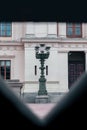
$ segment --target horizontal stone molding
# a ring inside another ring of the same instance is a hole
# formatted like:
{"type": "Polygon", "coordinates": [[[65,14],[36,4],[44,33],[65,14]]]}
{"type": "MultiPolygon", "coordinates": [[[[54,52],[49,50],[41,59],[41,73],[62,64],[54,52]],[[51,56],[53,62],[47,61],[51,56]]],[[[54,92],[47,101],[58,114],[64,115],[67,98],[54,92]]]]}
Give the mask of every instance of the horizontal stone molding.
{"type": "Polygon", "coordinates": [[[68,53],[69,51],[68,50],[64,50],[64,51],[62,50],[58,50],[58,53],[68,53]]]}
{"type": "Polygon", "coordinates": [[[20,41],[22,40],[0,40],[0,44],[5,43],[14,44],[12,43],[16,44],[14,43],[20,44],[20,41]]]}
{"type": "Polygon", "coordinates": [[[23,44],[20,40],[20,42],[16,41],[15,42],[11,41],[0,41],[0,47],[1,45],[5,46],[3,45],[8,46],[10,45],[15,46],[13,45],[19,46],[23,44]]]}
{"type": "Polygon", "coordinates": [[[9,46],[5,45],[7,46],[3,45],[5,46],[0,46],[0,50],[7,51],[7,50],[12,51],[14,50],[19,51],[23,51],[24,49],[24,47],[22,46],[15,46],[17,45],[11,46],[9,46]]]}
{"type": "Polygon", "coordinates": [[[51,37],[53,38],[49,37],[51,38],[22,38],[22,40],[21,41],[25,43],[55,43],[56,42],[57,43],[59,41],[61,40],[56,38],[51,37]]]}
{"type": "Polygon", "coordinates": [[[54,43],[52,42],[56,43],[54,42],[68,43],[74,43],[72,42],[81,43],[87,43],[87,38],[73,38],[59,37],[41,37],[43,38],[39,37],[41,38],[35,37],[28,38],[24,37],[22,38],[21,39],[22,42],[24,42],[28,43],[26,42],[31,43],[41,42],[45,42],[48,43],[46,42],[54,43]]]}
{"type": "MultiPolygon", "coordinates": [[[[40,82],[38,81],[25,81],[24,84],[38,84],[40,82]]],[[[45,83],[50,84],[59,84],[59,81],[48,81],[45,83]]]]}
{"type": "Polygon", "coordinates": [[[0,55],[0,58],[15,58],[15,55],[0,55]]]}

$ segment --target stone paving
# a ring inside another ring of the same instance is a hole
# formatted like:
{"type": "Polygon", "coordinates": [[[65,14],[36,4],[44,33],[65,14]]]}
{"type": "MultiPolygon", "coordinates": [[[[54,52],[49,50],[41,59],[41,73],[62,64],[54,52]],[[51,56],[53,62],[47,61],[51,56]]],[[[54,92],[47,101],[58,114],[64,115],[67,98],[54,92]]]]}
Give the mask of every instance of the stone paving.
{"type": "Polygon", "coordinates": [[[26,104],[28,107],[38,118],[43,119],[47,116],[56,105],[56,103],[52,103],[42,104],[35,104],[29,103],[31,104],[27,103],[26,104]]]}
{"type": "Polygon", "coordinates": [[[27,106],[38,118],[43,119],[47,116],[56,105],[56,103],[57,105],[59,101],[60,103],[60,101],[62,98],[62,96],[63,98],[66,93],[49,93],[49,97],[50,101],[49,99],[50,102],[46,103],[35,103],[35,100],[37,93],[26,93],[28,94],[24,94],[23,98],[22,96],[23,103],[24,101],[27,106]]]}
{"type": "Polygon", "coordinates": [[[36,104],[35,99],[37,95],[37,93],[25,93],[21,95],[21,98],[19,94],[18,96],[27,106],[38,118],[43,119],[47,116],[56,105],[56,103],[57,105],[59,101],[60,103],[60,101],[64,96],[66,93],[49,93],[49,102],[47,103],[37,103],[36,104]]]}

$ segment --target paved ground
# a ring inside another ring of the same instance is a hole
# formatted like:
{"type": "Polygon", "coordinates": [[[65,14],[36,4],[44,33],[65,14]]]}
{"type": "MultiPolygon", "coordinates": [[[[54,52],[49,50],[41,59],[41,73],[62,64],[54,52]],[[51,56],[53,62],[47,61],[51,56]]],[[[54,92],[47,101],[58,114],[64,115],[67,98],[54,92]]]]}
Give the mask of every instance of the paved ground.
{"type": "MultiPolygon", "coordinates": [[[[50,93],[52,92],[48,93],[49,98],[48,101],[50,103],[55,103],[59,101],[60,101],[60,99],[67,93],[61,92],[62,93],[58,92],[50,93]]],[[[21,95],[21,99],[22,99],[27,103],[35,103],[35,98],[36,100],[37,93],[24,93],[22,94],[21,95]]]]}
{"type": "Polygon", "coordinates": [[[22,99],[26,104],[31,111],[37,116],[41,119],[44,119],[51,111],[55,106],[61,99],[65,94],[66,93],[49,93],[49,103],[42,103],[44,104],[40,103],[35,103],[36,93],[26,93],[22,98],[22,99]]]}
{"type": "Polygon", "coordinates": [[[56,103],[40,104],[31,104],[33,103],[30,104],[28,103],[26,104],[33,113],[41,119],[42,119],[48,115],[46,114],[49,114],[51,110],[55,107],[56,103]]]}

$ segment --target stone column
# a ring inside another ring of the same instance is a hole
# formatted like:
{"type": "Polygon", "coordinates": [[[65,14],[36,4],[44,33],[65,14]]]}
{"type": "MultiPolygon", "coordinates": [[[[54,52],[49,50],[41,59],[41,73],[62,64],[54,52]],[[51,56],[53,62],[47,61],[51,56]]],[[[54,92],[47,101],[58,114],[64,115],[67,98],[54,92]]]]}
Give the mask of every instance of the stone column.
{"type": "Polygon", "coordinates": [[[60,85],[59,90],[62,92],[67,92],[68,90],[68,52],[64,51],[59,51],[58,53],[59,57],[58,61],[59,59],[59,66],[58,71],[59,69],[59,79],[60,85]]]}
{"type": "Polygon", "coordinates": [[[35,55],[35,51],[33,46],[28,43],[25,43],[25,55],[24,59],[25,65],[24,66],[25,70],[24,71],[25,79],[24,92],[25,92],[29,93],[28,92],[32,93],[33,91],[33,93],[38,91],[38,83],[37,83],[39,78],[39,74],[37,70],[37,75],[35,75],[35,73],[34,66],[37,65],[39,69],[39,64],[38,66],[39,62],[40,61],[36,60],[35,55]]]}

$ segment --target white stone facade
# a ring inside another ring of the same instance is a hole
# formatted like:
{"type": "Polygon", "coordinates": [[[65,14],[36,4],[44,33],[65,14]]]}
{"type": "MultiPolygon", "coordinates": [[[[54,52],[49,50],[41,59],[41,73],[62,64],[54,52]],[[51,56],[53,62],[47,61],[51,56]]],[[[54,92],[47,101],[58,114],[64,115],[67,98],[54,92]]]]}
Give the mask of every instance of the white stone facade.
{"type": "Polygon", "coordinates": [[[35,46],[40,44],[43,43],[51,47],[50,51],[50,55],[48,59],[45,62],[45,66],[48,65],[48,75],[45,74],[45,76],[47,80],[47,84],[46,84],[48,93],[49,92],[66,92],[69,90],[68,87],[68,52],[71,51],[85,51],[86,61],[85,69],[87,69],[87,25],[86,23],[82,23],[82,38],[67,38],[66,33],[66,23],[55,23],[57,22],[51,23],[50,22],[44,23],[25,22],[21,23],[13,22],[12,25],[12,37],[0,37],[0,60],[11,60],[11,79],[18,79],[22,82],[24,83],[23,92],[37,92],[39,88],[38,80],[40,76],[40,69],[39,71],[40,64],[39,59],[38,61],[35,57],[35,46]],[[37,74],[36,76],[34,72],[35,67],[34,69],[35,64],[37,67],[37,74]]]}

